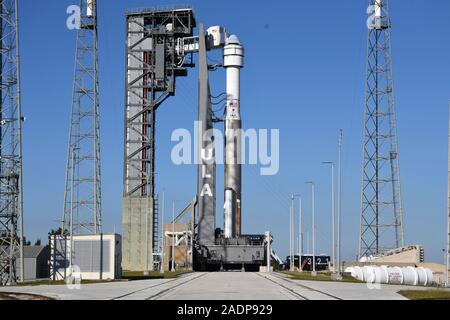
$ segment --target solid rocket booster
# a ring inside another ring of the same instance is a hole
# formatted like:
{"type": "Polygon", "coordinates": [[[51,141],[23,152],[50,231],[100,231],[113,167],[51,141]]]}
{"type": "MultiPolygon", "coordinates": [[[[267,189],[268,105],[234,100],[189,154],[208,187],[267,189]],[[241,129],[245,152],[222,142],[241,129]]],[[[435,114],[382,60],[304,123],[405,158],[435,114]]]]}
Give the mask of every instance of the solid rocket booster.
{"type": "Polygon", "coordinates": [[[224,155],[225,159],[224,218],[224,232],[226,238],[231,238],[236,236],[238,210],[240,215],[241,191],[241,129],[240,102],[240,70],[244,65],[244,49],[237,36],[231,35],[227,40],[224,49],[224,66],[226,69],[226,86],[227,100],[225,122],[225,151],[224,155]]]}

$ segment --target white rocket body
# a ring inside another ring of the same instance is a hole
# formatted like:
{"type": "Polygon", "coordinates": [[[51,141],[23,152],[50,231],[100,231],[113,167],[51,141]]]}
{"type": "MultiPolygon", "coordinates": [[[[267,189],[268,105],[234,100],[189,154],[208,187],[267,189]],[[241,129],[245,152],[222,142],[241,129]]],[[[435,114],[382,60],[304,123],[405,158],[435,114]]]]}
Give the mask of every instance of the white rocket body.
{"type": "Polygon", "coordinates": [[[236,226],[238,206],[237,203],[241,201],[241,147],[241,128],[240,105],[240,70],[244,65],[244,49],[237,36],[231,35],[227,40],[224,49],[224,66],[226,69],[226,86],[227,100],[225,122],[225,150],[224,155],[225,159],[225,175],[224,218],[225,223],[224,232],[226,238],[231,238],[236,236],[236,226]]]}

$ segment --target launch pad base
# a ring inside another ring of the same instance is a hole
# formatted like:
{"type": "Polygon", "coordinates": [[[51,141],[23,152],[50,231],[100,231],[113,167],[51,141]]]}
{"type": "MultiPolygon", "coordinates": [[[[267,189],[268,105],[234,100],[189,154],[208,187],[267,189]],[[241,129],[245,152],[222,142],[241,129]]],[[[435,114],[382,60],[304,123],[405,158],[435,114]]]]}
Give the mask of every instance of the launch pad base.
{"type": "Polygon", "coordinates": [[[257,235],[259,236],[245,236],[238,238],[227,239],[223,238],[216,239],[215,243],[197,246],[195,253],[195,259],[194,270],[199,271],[222,271],[231,270],[254,271],[259,271],[259,268],[265,264],[265,251],[264,236],[257,235]]]}

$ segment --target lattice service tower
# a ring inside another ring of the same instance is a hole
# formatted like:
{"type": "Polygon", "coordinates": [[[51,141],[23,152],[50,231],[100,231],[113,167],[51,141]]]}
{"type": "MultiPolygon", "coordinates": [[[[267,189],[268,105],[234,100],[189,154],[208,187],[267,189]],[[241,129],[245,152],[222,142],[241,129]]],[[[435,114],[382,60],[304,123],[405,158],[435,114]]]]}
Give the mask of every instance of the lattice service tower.
{"type": "Polygon", "coordinates": [[[81,18],[80,27],[77,31],[75,66],[71,118],[69,135],[68,152],[62,223],[62,231],[67,230],[74,234],[100,234],[102,229],[101,210],[101,181],[100,148],[99,105],[98,55],[97,4],[97,0],[80,0],[81,18]]]}
{"type": "Polygon", "coordinates": [[[24,279],[23,254],[23,218],[22,183],[22,123],[20,91],[20,74],[19,43],[18,0],[0,0],[0,16],[1,20],[0,31],[1,59],[0,84],[1,105],[0,112],[0,235],[0,285],[10,285],[24,279]]]}
{"type": "Polygon", "coordinates": [[[401,196],[396,122],[391,47],[391,22],[388,9],[387,0],[371,0],[372,15],[368,23],[368,55],[366,75],[366,94],[365,107],[362,180],[360,234],[358,258],[366,256],[379,255],[387,251],[404,245],[403,209],[401,196]]]}
{"type": "Polygon", "coordinates": [[[176,78],[187,76],[189,67],[193,66],[189,59],[185,59],[185,55],[177,50],[183,38],[192,38],[196,22],[192,8],[173,8],[163,9],[147,8],[126,12],[126,75],[125,120],[123,198],[122,222],[123,230],[122,253],[122,269],[127,270],[138,271],[156,269],[156,252],[159,247],[158,238],[158,211],[157,198],[155,194],[155,151],[156,117],[158,108],[170,97],[175,95],[176,83],[176,78]]]}

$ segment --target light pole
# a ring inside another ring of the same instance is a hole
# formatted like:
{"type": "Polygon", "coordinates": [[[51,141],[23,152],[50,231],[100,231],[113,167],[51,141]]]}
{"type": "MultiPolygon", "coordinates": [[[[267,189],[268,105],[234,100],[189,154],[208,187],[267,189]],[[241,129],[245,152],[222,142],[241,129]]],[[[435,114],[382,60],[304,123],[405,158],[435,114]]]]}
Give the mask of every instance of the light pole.
{"type": "Polygon", "coordinates": [[[293,229],[294,221],[294,195],[292,195],[291,198],[290,218],[290,240],[289,238],[290,244],[290,270],[291,272],[294,271],[294,260],[293,262],[294,256],[293,258],[294,252],[294,247],[293,249],[294,239],[293,241],[294,235],[293,229]]]}
{"type": "MultiPolygon", "coordinates": [[[[446,261],[445,284],[448,288],[449,283],[449,279],[450,259],[450,117],[449,119],[449,126],[448,147],[448,195],[447,222],[447,234],[446,253],[446,261]]],[[[449,116],[450,114],[450,103],[449,105],[449,116]]]]}
{"type": "Polygon", "coordinates": [[[172,239],[172,260],[171,271],[174,272],[175,272],[175,201],[173,201],[172,220],[172,232],[173,230],[172,239]]]}
{"type": "Polygon", "coordinates": [[[303,196],[299,195],[299,240],[298,245],[299,263],[299,270],[300,272],[303,271],[302,268],[302,250],[303,252],[302,243],[302,197],[303,196]]]}
{"type": "Polygon", "coordinates": [[[294,201],[296,197],[301,197],[301,195],[299,194],[292,194],[291,197],[291,202],[290,223],[290,271],[294,271],[295,267],[294,261],[295,247],[295,230],[294,223],[295,225],[294,210],[294,201]]]}
{"type": "Polygon", "coordinates": [[[315,265],[316,265],[315,258],[315,183],[312,181],[308,181],[310,182],[306,182],[306,183],[311,185],[312,195],[312,265],[313,268],[312,273],[314,275],[316,274],[316,270],[315,265]]]}
{"type": "Polygon", "coordinates": [[[334,196],[335,198],[334,181],[334,162],[328,161],[326,162],[322,162],[323,164],[332,166],[331,167],[331,207],[332,227],[332,258],[333,272],[336,272],[336,267],[335,238],[335,231],[336,227],[335,220],[335,201],[334,196]]]}
{"type": "Polygon", "coordinates": [[[165,193],[163,190],[162,197],[162,213],[161,222],[162,226],[161,235],[161,242],[162,246],[161,251],[161,258],[160,273],[164,273],[164,266],[165,244],[164,228],[164,224],[165,206],[165,193]]]}
{"type": "Polygon", "coordinates": [[[342,219],[341,214],[342,200],[341,196],[342,190],[342,153],[343,135],[343,131],[344,130],[340,129],[339,141],[338,164],[338,200],[337,198],[338,203],[337,207],[338,211],[337,216],[337,224],[338,230],[337,235],[337,239],[338,253],[337,251],[338,259],[338,276],[341,277],[342,269],[341,252],[342,248],[341,243],[341,225],[342,219]]]}

